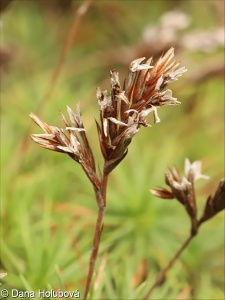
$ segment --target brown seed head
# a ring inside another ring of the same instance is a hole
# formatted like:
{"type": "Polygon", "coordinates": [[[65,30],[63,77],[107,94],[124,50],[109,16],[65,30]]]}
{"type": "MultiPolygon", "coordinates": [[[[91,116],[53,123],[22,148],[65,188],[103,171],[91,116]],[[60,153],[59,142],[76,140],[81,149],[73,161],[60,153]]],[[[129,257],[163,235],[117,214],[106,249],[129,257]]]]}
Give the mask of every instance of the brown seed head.
{"type": "Polygon", "coordinates": [[[101,92],[99,88],[97,90],[97,97],[100,108],[100,124],[97,124],[98,131],[101,148],[105,161],[109,162],[111,166],[110,170],[105,170],[106,173],[110,172],[125,156],[127,152],[127,148],[133,137],[138,131],[141,125],[145,127],[150,126],[147,122],[146,117],[153,112],[155,124],[161,121],[157,113],[157,108],[161,106],[170,105],[176,105],[181,104],[172,95],[172,91],[165,88],[168,84],[178,79],[186,70],[184,67],[177,69],[179,62],[175,61],[171,62],[174,55],[174,48],[172,48],[156,62],[155,66],[151,66],[152,59],[139,58],[131,62],[129,70],[128,77],[125,81],[122,90],[119,78],[119,74],[114,70],[110,72],[111,80],[111,95],[107,97],[107,91],[101,92]]]}

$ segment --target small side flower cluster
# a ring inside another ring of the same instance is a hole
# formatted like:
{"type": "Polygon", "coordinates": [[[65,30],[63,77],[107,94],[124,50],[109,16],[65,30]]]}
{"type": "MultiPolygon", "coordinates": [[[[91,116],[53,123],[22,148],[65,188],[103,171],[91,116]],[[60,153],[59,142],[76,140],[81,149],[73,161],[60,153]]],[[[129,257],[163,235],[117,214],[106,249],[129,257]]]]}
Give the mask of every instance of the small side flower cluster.
{"type": "Polygon", "coordinates": [[[100,182],[95,172],[96,170],[94,157],[86,135],[85,129],[84,128],[80,110],[80,106],[78,103],[76,112],[77,113],[73,112],[71,108],[67,106],[67,111],[70,119],[70,123],[62,114],[62,119],[65,125],[65,129],[54,126],[50,126],[43,121],[38,118],[35,114],[31,113],[30,116],[32,119],[45,133],[41,134],[32,134],[31,138],[42,147],[50,150],[67,154],[73,159],[80,164],[90,180],[94,186],[98,189],[100,189],[100,182]]]}
{"type": "Polygon", "coordinates": [[[217,188],[216,192],[212,195],[209,196],[205,205],[205,206],[202,217],[200,219],[200,223],[202,223],[208,220],[216,215],[216,214],[225,209],[225,179],[221,179],[217,188]]]}
{"type": "MultiPolygon", "coordinates": [[[[101,151],[105,161],[103,173],[107,176],[123,159],[127,153],[127,149],[133,137],[138,131],[141,126],[150,126],[146,120],[147,115],[152,112],[154,116],[154,123],[161,122],[157,113],[157,108],[167,105],[176,105],[181,104],[172,95],[172,90],[165,89],[168,84],[178,79],[186,70],[184,67],[177,69],[179,62],[175,61],[171,61],[174,55],[174,48],[170,48],[167,53],[158,60],[155,65],[151,65],[152,59],[139,58],[133,61],[130,65],[128,77],[122,88],[119,79],[119,74],[114,70],[110,71],[111,81],[111,94],[107,96],[107,91],[101,91],[98,87],[97,92],[97,97],[100,110],[100,124],[96,121],[101,151]]],[[[30,116],[37,125],[43,129],[44,134],[32,134],[32,139],[42,147],[51,150],[59,152],[66,153],[81,165],[87,175],[96,188],[100,189],[100,180],[96,173],[95,160],[86,135],[81,116],[79,104],[75,113],[68,106],[67,110],[70,118],[70,123],[62,114],[62,119],[66,129],[59,128],[55,126],[50,126],[38,118],[35,114],[31,113],[30,116]]]]}
{"type": "Polygon", "coordinates": [[[119,74],[115,70],[111,71],[111,95],[107,96],[107,91],[101,91],[98,87],[97,92],[98,101],[100,108],[100,126],[97,122],[101,150],[106,162],[104,173],[110,173],[116,166],[127,154],[127,148],[133,137],[138,131],[141,126],[151,126],[147,123],[146,118],[149,113],[153,113],[155,123],[161,122],[157,112],[157,108],[167,105],[177,105],[181,103],[172,96],[172,90],[166,88],[168,84],[176,80],[186,71],[185,67],[178,68],[179,62],[175,61],[171,62],[174,55],[174,48],[170,48],[167,53],[158,60],[154,66],[152,66],[152,58],[147,60],[143,57],[135,60],[130,64],[129,75],[122,88],[119,79],[119,74]]]}
{"type": "Polygon", "coordinates": [[[209,196],[207,201],[205,207],[202,217],[197,221],[197,208],[195,191],[194,186],[195,181],[201,178],[205,179],[209,179],[209,177],[205,175],[201,174],[201,161],[196,161],[191,164],[189,160],[185,158],[185,163],[184,167],[185,177],[181,177],[177,169],[175,168],[172,169],[168,168],[165,174],[165,180],[166,184],[170,187],[170,190],[166,188],[154,189],[150,189],[151,193],[156,196],[163,199],[177,199],[185,208],[191,220],[192,226],[192,234],[198,233],[196,232],[200,224],[205,221],[212,217],[225,208],[225,180],[221,180],[218,188],[214,196],[209,196]]]}

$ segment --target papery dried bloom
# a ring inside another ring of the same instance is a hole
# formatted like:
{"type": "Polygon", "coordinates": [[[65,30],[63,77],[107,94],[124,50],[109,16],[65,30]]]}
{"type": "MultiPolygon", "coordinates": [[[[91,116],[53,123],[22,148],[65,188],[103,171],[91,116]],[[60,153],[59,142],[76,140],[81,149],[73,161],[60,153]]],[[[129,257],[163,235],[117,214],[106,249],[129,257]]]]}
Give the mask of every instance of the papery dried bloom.
{"type": "Polygon", "coordinates": [[[175,61],[171,62],[174,55],[174,48],[170,48],[167,53],[158,60],[154,66],[151,65],[152,58],[145,60],[145,58],[140,58],[135,60],[130,64],[130,68],[127,80],[125,81],[122,89],[119,80],[119,75],[115,70],[111,71],[111,95],[107,97],[107,91],[101,92],[99,88],[97,90],[97,97],[100,108],[100,126],[97,122],[101,150],[106,162],[104,173],[110,173],[116,166],[127,154],[127,148],[133,137],[138,131],[141,125],[145,127],[150,126],[147,122],[146,118],[148,114],[153,113],[155,123],[160,122],[160,119],[157,113],[157,108],[166,105],[177,105],[181,103],[172,96],[172,91],[168,89],[164,90],[168,84],[178,79],[186,70],[184,67],[177,69],[179,62],[175,61]]]}
{"type": "Polygon", "coordinates": [[[184,168],[185,174],[189,181],[193,181],[197,180],[201,178],[205,179],[209,179],[209,176],[208,176],[201,174],[201,168],[202,164],[201,161],[196,161],[191,164],[188,158],[185,159],[185,164],[184,168]]]}
{"type": "MultiPolygon", "coordinates": [[[[177,69],[179,62],[175,61],[171,62],[174,55],[174,48],[170,48],[167,53],[158,60],[155,65],[151,65],[152,59],[139,58],[131,62],[128,77],[122,88],[119,79],[119,74],[114,70],[110,71],[111,81],[111,94],[108,96],[106,91],[97,90],[97,97],[100,110],[100,125],[96,121],[102,155],[105,159],[104,170],[104,174],[109,174],[127,154],[127,149],[132,139],[142,125],[145,127],[150,126],[147,122],[146,117],[151,113],[153,113],[155,123],[161,122],[157,112],[157,108],[166,105],[176,105],[181,104],[172,95],[172,91],[164,88],[170,83],[178,79],[186,70],[184,67],[177,69]]],[[[68,106],[67,110],[71,121],[69,123],[62,114],[63,123],[67,126],[63,129],[55,126],[50,126],[41,120],[33,113],[29,116],[44,130],[44,134],[33,134],[32,139],[42,147],[54,151],[66,153],[76,161],[81,164],[87,175],[92,177],[92,182],[97,180],[94,158],[87,139],[81,116],[79,104],[75,113],[68,106]]]]}
{"type": "Polygon", "coordinates": [[[175,198],[183,205],[184,205],[191,219],[196,220],[197,209],[196,205],[194,185],[194,181],[201,178],[208,179],[209,177],[201,174],[201,161],[196,161],[191,164],[189,160],[185,159],[184,169],[186,177],[181,177],[178,172],[176,168],[172,169],[168,168],[165,174],[165,178],[166,184],[172,189],[170,190],[164,188],[158,189],[150,189],[151,193],[156,196],[163,199],[171,199],[175,198]]]}
{"type": "Polygon", "coordinates": [[[158,189],[150,189],[150,191],[154,196],[164,199],[174,199],[174,197],[173,193],[169,190],[165,188],[162,188],[158,189]]]}
{"type": "Polygon", "coordinates": [[[31,138],[42,147],[46,149],[69,154],[78,162],[83,159],[83,152],[79,140],[75,131],[79,132],[85,130],[81,124],[83,123],[78,119],[78,115],[72,112],[72,111],[68,106],[68,111],[72,125],[75,127],[72,127],[68,121],[67,121],[63,115],[62,116],[64,122],[66,126],[66,129],[59,128],[55,126],[50,126],[36,116],[35,114],[31,113],[30,116],[35,123],[46,133],[42,134],[32,134],[31,138]]]}
{"type": "Polygon", "coordinates": [[[222,179],[219,184],[217,189],[214,195],[210,195],[207,200],[204,210],[203,214],[200,220],[201,223],[206,221],[211,218],[215,216],[216,214],[225,209],[225,179],[222,179]]]}
{"type": "Polygon", "coordinates": [[[71,108],[67,106],[67,109],[70,120],[70,123],[62,114],[62,119],[65,125],[65,129],[54,126],[50,126],[36,116],[35,114],[31,113],[30,116],[35,123],[44,131],[44,134],[32,134],[31,138],[40,146],[49,150],[68,154],[72,158],[79,163],[80,163],[85,172],[95,187],[99,188],[100,184],[99,180],[95,172],[95,162],[93,154],[88,142],[82,120],[80,111],[80,107],[78,103],[76,112],[77,113],[73,112],[71,108]]]}
{"type": "Polygon", "coordinates": [[[216,214],[225,209],[225,179],[221,180],[217,189],[214,195],[210,195],[207,200],[205,206],[202,216],[198,221],[197,218],[197,209],[196,202],[194,185],[194,181],[201,178],[208,179],[209,177],[201,174],[201,161],[196,161],[192,163],[187,159],[185,159],[184,171],[186,176],[181,178],[176,168],[172,169],[168,168],[165,174],[165,179],[166,183],[170,188],[170,190],[165,188],[155,189],[150,189],[151,193],[156,196],[163,199],[172,199],[176,198],[185,208],[191,220],[192,227],[191,228],[192,235],[196,234],[199,227],[202,223],[215,216],[216,214]]]}
{"type": "Polygon", "coordinates": [[[62,114],[62,119],[66,128],[59,128],[55,126],[51,126],[40,119],[33,113],[30,116],[45,133],[39,134],[32,134],[32,139],[42,147],[50,150],[68,154],[73,159],[80,164],[93,185],[99,210],[95,228],[93,243],[84,295],[85,300],[89,292],[95,264],[98,252],[103,226],[103,219],[106,206],[106,195],[108,175],[123,159],[126,156],[130,142],[141,126],[145,127],[150,126],[147,122],[146,117],[152,112],[154,116],[154,123],[161,122],[157,113],[157,108],[166,105],[174,105],[181,104],[172,95],[172,91],[164,88],[170,83],[174,81],[186,71],[185,67],[177,69],[179,63],[176,61],[171,62],[174,55],[174,50],[172,47],[167,53],[158,60],[154,66],[151,65],[152,59],[141,58],[131,62],[127,79],[121,87],[119,79],[119,74],[114,70],[110,71],[111,83],[111,94],[108,96],[106,91],[97,90],[97,98],[100,109],[100,124],[96,121],[101,151],[104,158],[103,172],[98,176],[96,172],[95,162],[93,154],[88,142],[82,120],[79,104],[75,113],[68,106],[67,110],[70,118],[70,123],[62,114]]]}

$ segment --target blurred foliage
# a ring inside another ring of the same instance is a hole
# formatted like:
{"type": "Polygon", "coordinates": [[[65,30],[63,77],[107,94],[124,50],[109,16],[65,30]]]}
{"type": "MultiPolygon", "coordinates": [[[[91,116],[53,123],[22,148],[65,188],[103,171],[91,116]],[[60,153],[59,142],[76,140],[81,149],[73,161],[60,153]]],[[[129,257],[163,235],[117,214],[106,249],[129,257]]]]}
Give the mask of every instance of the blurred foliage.
{"type": "MultiPolygon", "coordinates": [[[[224,21],[224,1],[180,1],[172,0],[150,1],[93,1],[83,18],[52,94],[47,101],[43,100],[75,13],[83,1],[36,1],[14,0],[1,13],[1,121],[1,164],[2,168],[1,185],[1,270],[9,274],[3,279],[4,287],[25,290],[52,289],[77,290],[83,292],[97,209],[92,188],[78,165],[72,162],[68,157],[41,149],[30,140],[29,135],[38,131],[29,118],[29,113],[39,111],[39,116],[49,124],[61,126],[59,111],[66,112],[66,104],[74,108],[80,100],[85,125],[99,165],[102,165],[94,118],[98,118],[98,108],[95,93],[97,87],[109,90],[109,70],[115,68],[119,71],[121,79],[125,77],[130,61],[136,57],[158,55],[159,45],[144,45],[143,34],[146,26],[157,26],[161,16],[172,10],[181,10],[191,18],[191,25],[181,32],[181,36],[194,29],[205,30],[222,26],[224,21]]],[[[166,264],[187,237],[189,225],[182,208],[176,202],[159,200],[150,195],[149,188],[164,185],[165,167],[175,165],[182,170],[185,156],[192,160],[203,160],[203,173],[212,177],[207,183],[201,182],[197,185],[199,203],[202,207],[208,195],[214,191],[224,171],[224,133],[222,127],[224,120],[224,108],[222,100],[224,96],[224,79],[219,72],[207,72],[206,68],[224,65],[224,52],[220,46],[210,51],[190,51],[177,46],[176,57],[189,69],[180,80],[172,85],[173,93],[182,103],[179,107],[160,108],[159,114],[162,122],[149,128],[142,128],[129,147],[128,156],[112,174],[109,183],[107,209],[98,265],[102,262],[102,254],[107,252],[106,263],[98,288],[92,291],[91,299],[141,299],[156,275],[166,264]],[[195,79],[205,73],[201,81],[195,79]]],[[[220,214],[201,228],[199,235],[191,244],[170,272],[165,284],[153,293],[154,299],[224,299],[224,216],[220,214]]]]}

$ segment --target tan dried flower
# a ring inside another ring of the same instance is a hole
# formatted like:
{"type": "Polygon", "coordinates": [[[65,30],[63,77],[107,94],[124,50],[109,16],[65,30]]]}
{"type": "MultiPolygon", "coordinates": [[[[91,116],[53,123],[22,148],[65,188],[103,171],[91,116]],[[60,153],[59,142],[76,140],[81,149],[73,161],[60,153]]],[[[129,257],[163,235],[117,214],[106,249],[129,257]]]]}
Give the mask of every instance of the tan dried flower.
{"type": "MultiPolygon", "coordinates": [[[[96,121],[101,151],[105,161],[103,174],[109,174],[127,154],[127,149],[132,139],[142,125],[145,127],[150,126],[147,122],[146,117],[153,112],[155,124],[161,121],[157,113],[157,108],[166,105],[176,105],[181,104],[172,95],[172,91],[164,88],[170,83],[178,79],[186,70],[184,67],[177,69],[179,62],[175,61],[171,62],[174,55],[174,48],[172,48],[156,62],[155,66],[151,65],[152,59],[139,58],[131,62],[128,77],[122,88],[119,79],[119,74],[114,70],[110,71],[111,81],[111,93],[108,97],[106,90],[102,92],[98,87],[97,92],[97,97],[100,110],[100,124],[96,121]]],[[[62,114],[63,121],[66,126],[64,129],[48,125],[32,113],[30,116],[43,130],[45,134],[33,134],[32,139],[42,147],[54,151],[66,153],[83,166],[86,173],[91,172],[95,174],[91,177],[98,177],[95,173],[95,164],[93,155],[87,139],[81,116],[79,104],[76,113],[72,111],[68,106],[67,110],[70,118],[70,124],[62,114]]]]}
{"type": "Polygon", "coordinates": [[[161,106],[170,105],[176,105],[181,104],[172,95],[172,91],[168,89],[164,90],[168,84],[178,79],[186,70],[184,67],[177,69],[179,62],[175,61],[171,62],[174,55],[174,48],[172,48],[156,62],[155,66],[151,66],[152,58],[145,61],[145,58],[140,58],[135,60],[130,64],[130,68],[127,80],[125,81],[122,89],[119,80],[119,75],[115,70],[111,71],[111,95],[107,97],[107,91],[101,92],[99,88],[97,90],[97,97],[100,108],[100,126],[97,122],[99,137],[102,153],[107,163],[104,172],[109,173],[127,155],[127,148],[133,137],[138,131],[141,126],[150,126],[147,122],[146,117],[153,112],[155,124],[161,121],[157,113],[157,108],[161,106]]]}
{"type": "Polygon", "coordinates": [[[208,176],[201,174],[201,169],[202,165],[201,161],[196,161],[191,164],[189,160],[189,159],[186,158],[185,161],[184,169],[186,177],[187,177],[190,182],[193,182],[201,178],[204,179],[209,179],[209,176],[208,176]]]}
{"type": "Polygon", "coordinates": [[[207,179],[209,177],[201,174],[201,161],[196,161],[191,164],[189,160],[185,159],[184,169],[186,177],[181,177],[178,172],[176,168],[172,169],[168,168],[165,174],[165,183],[169,186],[171,190],[165,188],[155,189],[150,189],[151,193],[156,196],[163,199],[177,199],[185,208],[191,220],[192,224],[192,231],[193,233],[197,231],[197,209],[195,192],[194,185],[194,181],[201,178],[207,179]]]}
{"type": "Polygon", "coordinates": [[[65,129],[54,126],[50,126],[36,116],[35,114],[31,113],[30,116],[35,123],[46,133],[43,134],[32,134],[31,137],[40,146],[49,150],[68,154],[72,158],[79,163],[80,163],[85,172],[95,187],[99,188],[100,184],[98,177],[95,172],[95,162],[93,154],[88,142],[82,120],[80,110],[80,106],[78,103],[76,112],[77,113],[73,112],[71,108],[67,106],[67,111],[70,119],[70,123],[62,113],[62,119],[65,125],[65,129]]]}
{"type": "Polygon", "coordinates": [[[207,200],[204,210],[203,214],[200,220],[200,223],[204,222],[213,217],[218,213],[221,211],[225,209],[225,179],[221,179],[221,181],[220,181],[217,189],[214,195],[210,195],[207,200]]]}
{"type": "Polygon", "coordinates": [[[197,209],[195,191],[194,186],[194,182],[201,178],[206,179],[210,178],[208,176],[201,174],[201,161],[196,161],[192,163],[187,159],[185,159],[184,169],[185,177],[181,177],[178,172],[176,168],[172,169],[168,168],[165,174],[165,179],[166,183],[170,188],[170,190],[166,188],[150,189],[151,193],[156,196],[163,199],[177,199],[185,208],[191,220],[192,227],[191,231],[194,236],[197,232],[198,228],[201,224],[214,216],[225,208],[225,179],[221,180],[217,189],[214,195],[210,195],[207,200],[205,206],[202,216],[198,221],[197,218],[197,209]]]}
{"type": "Polygon", "coordinates": [[[168,186],[170,186],[171,190],[171,191],[168,190],[164,188],[158,189],[150,189],[151,193],[156,196],[163,199],[171,199],[175,198],[180,201],[183,205],[185,205],[186,199],[187,196],[190,191],[190,189],[194,182],[195,181],[201,178],[205,179],[209,179],[209,176],[208,176],[201,174],[201,163],[200,161],[196,161],[191,164],[189,160],[186,157],[184,166],[184,170],[186,177],[181,177],[177,169],[175,168],[172,169],[168,168],[165,174],[165,180],[168,186]]]}
{"type": "Polygon", "coordinates": [[[103,219],[106,206],[106,198],[108,175],[123,159],[126,155],[128,151],[128,145],[141,126],[150,126],[147,122],[146,117],[152,112],[154,116],[154,123],[160,122],[157,112],[158,107],[166,105],[174,105],[181,104],[172,95],[172,91],[168,89],[164,90],[169,83],[174,81],[187,70],[184,68],[177,69],[179,63],[175,61],[170,63],[174,55],[174,50],[172,47],[167,53],[158,60],[154,66],[151,65],[152,58],[145,61],[144,57],[131,62],[127,80],[124,83],[122,88],[119,79],[119,74],[114,70],[110,71],[111,83],[111,94],[108,96],[106,91],[97,90],[97,97],[100,110],[100,124],[96,121],[101,151],[104,158],[104,164],[102,173],[97,176],[94,157],[88,141],[82,121],[79,104],[75,113],[68,106],[67,109],[70,119],[70,123],[62,114],[62,119],[66,128],[59,128],[55,126],[51,126],[47,124],[32,113],[30,116],[45,133],[40,134],[32,134],[32,139],[42,147],[54,151],[65,153],[79,163],[93,185],[98,206],[98,215],[96,224],[92,250],[89,264],[89,268],[84,295],[85,300],[89,292],[95,264],[98,252],[103,226],[103,219]]]}

